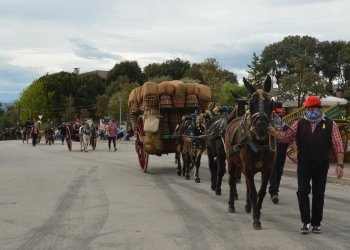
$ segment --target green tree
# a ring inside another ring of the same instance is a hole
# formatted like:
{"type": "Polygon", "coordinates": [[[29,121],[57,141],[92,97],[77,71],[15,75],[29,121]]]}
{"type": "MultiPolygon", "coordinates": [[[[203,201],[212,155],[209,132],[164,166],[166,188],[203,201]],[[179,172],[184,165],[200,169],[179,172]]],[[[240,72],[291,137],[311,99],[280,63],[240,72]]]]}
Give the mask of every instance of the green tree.
{"type": "Polygon", "coordinates": [[[96,114],[96,97],[105,93],[105,82],[98,75],[94,74],[82,74],[78,76],[76,84],[77,91],[74,97],[74,106],[78,113],[83,109],[87,109],[89,112],[91,118],[95,118],[96,114]]]}
{"type": "Polygon", "coordinates": [[[108,76],[107,80],[109,83],[119,78],[117,77],[126,76],[129,80],[129,82],[135,82],[142,83],[145,79],[144,75],[142,73],[141,69],[138,64],[137,61],[122,61],[122,62],[115,64],[115,66],[108,72],[108,76]]]}
{"type": "Polygon", "coordinates": [[[248,74],[248,80],[255,88],[260,89],[258,88],[262,89],[264,84],[265,76],[264,72],[261,70],[261,66],[259,56],[258,57],[254,51],[253,56],[250,66],[249,64],[248,67],[249,69],[247,70],[248,74]]]}
{"type": "Polygon", "coordinates": [[[91,118],[91,114],[89,109],[85,108],[81,108],[83,109],[80,109],[80,117],[83,118],[91,118]]]}
{"type": "Polygon", "coordinates": [[[204,83],[208,85],[211,90],[212,100],[213,103],[218,103],[216,104],[222,103],[223,90],[224,80],[222,77],[222,72],[220,67],[219,64],[216,59],[212,58],[207,58],[202,64],[201,62],[200,70],[203,77],[204,83]]]}
{"type": "Polygon", "coordinates": [[[164,77],[169,79],[170,80],[175,80],[180,79],[184,77],[186,72],[191,66],[189,62],[188,61],[184,61],[179,58],[174,59],[176,60],[168,60],[160,64],[156,63],[152,63],[146,66],[143,70],[149,82],[152,79],[160,77],[164,77]]]}
{"type": "Polygon", "coordinates": [[[143,71],[145,74],[148,80],[149,82],[150,80],[150,78],[158,77],[162,75],[161,68],[160,64],[158,63],[151,63],[144,67],[143,71]]]}
{"type": "Polygon", "coordinates": [[[96,112],[98,117],[108,116],[108,111],[109,97],[106,95],[100,95],[96,97],[96,112]]]}
{"type": "Polygon", "coordinates": [[[176,60],[168,60],[164,63],[161,64],[161,67],[162,75],[166,76],[170,76],[171,78],[175,80],[180,79],[184,77],[186,71],[190,68],[190,64],[188,61],[184,61],[178,58],[174,59],[176,60]]]}
{"type": "Polygon", "coordinates": [[[261,69],[264,73],[264,75],[271,74],[275,77],[277,85],[280,85],[282,77],[287,74],[293,73],[293,60],[300,55],[307,55],[315,58],[317,49],[318,40],[314,38],[307,36],[287,36],[281,41],[270,45],[264,48],[261,55],[260,59],[261,65],[261,69]]]}
{"type": "Polygon", "coordinates": [[[316,73],[314,69],[312,64],[313,58],[307,55],[301,55],[290,61],[293,65],[293,73],[284,75],[282,79],[277,98],[283,100],[287,99],[292,100],[297,96],[298,106],[301,106],[304,100],[306,95],[314,95],[323,96],[327,93],[326,86],[327,82],[322,76],[316,73]]]}
{"type": "Polygon", "coordinates": [[[108,108],[108,114],[115,118],[117,120],[119,120],[121,114],[121,116],[123,121],[128,119],[128,111],[129,113],[128,106],[128,101],[129,95],[132,90],[133,89],[139,86],[139,84],[137,83],[126,83],[122,84],[121,89],[119,92],[113,94],[111,98],[109,99],[108,108]]]}
{"type": "Polygon", "coordinates": [[[316,71],[321,72],[323,76],[328,79],[327,89],[331,94],[333,89],[334,80],[341,78],[341,67],[339,64],[341,60],[341,55],[342,50],[346,43],[343,41],[336,41],[328,42],[330,41],[319,42],[317,46],[318,56],[316,62],[316,71]]]}
{"type": "Polygon", "coordinates": [[[130,83],[130,81],[128,77],[126,76],[119,76],[116,80],[112,81],[106,88],[105,90],[105,94],[109,96],[109,97],[113,95],[115,93],[121,91],[121,86],[125,84],[126,83],[130,83]]]}
{"type": "Polygon", "coordinates": [[[228,82],[224,84],[224,101],[222,104],[230,106],[233,106],[237,104],[235,101],[235,97],[246,97],[248,93],[246,88],[244,86],[236,84],[228,83],[228,82]]]}
{"type": "Polygon", "coordinates": [[[201,71],[201,65],[196,63],[193,63],[190,68],[186,71],[185,76],[186,78],[194,80],[198,80],[199,82],[203,82],[204,80],[201,71]]]}

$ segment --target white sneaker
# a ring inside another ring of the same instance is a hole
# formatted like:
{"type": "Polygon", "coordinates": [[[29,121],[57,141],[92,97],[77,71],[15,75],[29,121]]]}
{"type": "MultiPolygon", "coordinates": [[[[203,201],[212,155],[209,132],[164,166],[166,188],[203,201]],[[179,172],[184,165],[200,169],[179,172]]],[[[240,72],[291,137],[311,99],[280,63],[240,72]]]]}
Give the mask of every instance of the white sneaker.
{"type": "Polygon", "coordinates": [[[301,233],[304,234],[308,234],[310,231],[311,226],[309,222],[309,224],[304,223],[301,228],[301,233]]]}

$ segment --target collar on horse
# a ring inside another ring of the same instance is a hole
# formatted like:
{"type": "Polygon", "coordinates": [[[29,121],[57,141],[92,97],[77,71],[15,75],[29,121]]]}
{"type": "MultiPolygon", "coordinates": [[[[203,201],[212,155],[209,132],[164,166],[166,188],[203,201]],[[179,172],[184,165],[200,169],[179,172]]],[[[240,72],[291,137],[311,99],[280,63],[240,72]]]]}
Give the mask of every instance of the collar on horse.
{"type": "Polygon", "coordinates": [[[273,121],[269,121],[267,116],[263,109],[263,103],[266,98],[271,99],[270,95],[266,92],[260,89],[259,89],[250,97],[252,98],[257,95],[259,95],[259,111],[253,114],[250,113],[249,109],[243,116],[240,124],[235,128],[232,142],[237,135],[239,131],[241,134],[241,141],[237,144],[233,145],[229,148],[227,152],[227,156],[228,156],[237,152],[246,145],[248,145],[254,153],[258,153],[260,151],[269,151],[271,152],[276,151],[276,138],[270,135],[269,134],[265,144],[258,144],[255,138],[256,133],[255,132],[256,128],[255,126],[255,122],[261,115],[265,116],[268,121],[271,122],[272,126],[276,126],[273,121]]]}
{"type": "Polygon", "coordinates": [[[202,123],[197,123],[197,119],[198,115],[196,113],[191,115],[189,119],[187,119],[188,122],[186,123],[187,125],[182,136],[185,141],[190,142],[191,142],[193,148],[196,148],[201,149],[205,147],[205,132],[206,128],[204,124],[202,123]]]}

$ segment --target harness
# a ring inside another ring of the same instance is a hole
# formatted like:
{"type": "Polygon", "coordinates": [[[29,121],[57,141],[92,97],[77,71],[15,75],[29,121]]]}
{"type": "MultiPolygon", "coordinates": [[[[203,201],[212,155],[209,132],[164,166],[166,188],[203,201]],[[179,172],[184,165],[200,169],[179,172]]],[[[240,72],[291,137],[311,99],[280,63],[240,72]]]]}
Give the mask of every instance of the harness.
{"type": "Polygon", "coordinates": [[[256,122],[260,117],[265,117],[268,122],[274,127],[275,127],[273,116],[271,120],[269,120],[267,115],[264,111],[264,99],[270,99],[270,97],[267,93],[260,89],[253,93],[252,98],[257,95],[259,96],[259,110],[251,116],[250,109],[244,114],[240,123],[234,130],[231,145],[227,150],[226,148],[226,153],[227,157],[240,151],[244,146],[248,145],[255,154],[262,151],[268,151],[272,152],[276,151],[276,138],[268,134],[267,143],[263,145],[256,143],[256,122]],[[239,132],[241,136],[241,140],[237,144],[233,144],[235,140],[239,132]]]}
{"type": "Polygon", "coordinates": [[[87,123],[83,128],[82,130],[83,134],[90,135],[91,133],[91,125],[90,127],[87,123]]]}
{"type": "Polygon", "coordinates": [[[205,147],[205,139],[206,137],[205,132],[206,128],[204,124],[203,123],[197,124],[196,121],[198,116],[197,113],[196,113],[183,117],[183,121],[176,130],[173,136],[173,138],[177,138],[182,137],[185,142],[191,143],[191,148],[194,149],[204,149],[205,147]]]}

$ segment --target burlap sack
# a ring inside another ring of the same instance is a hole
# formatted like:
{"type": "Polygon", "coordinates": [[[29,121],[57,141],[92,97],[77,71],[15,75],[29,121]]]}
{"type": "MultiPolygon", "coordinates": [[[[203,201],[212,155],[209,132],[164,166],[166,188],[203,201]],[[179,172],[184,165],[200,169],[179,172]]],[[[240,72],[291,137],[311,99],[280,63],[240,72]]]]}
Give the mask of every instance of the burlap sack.
{"type": "Polygon", "coordinates": [[[141,93],[142,95],[142,88],[144,87],[140,86],[136,88],[135,89],[135,95],[137,103],[140,104],[142,103],[142,98],[141,93]]]}
{"type": "Polygon", "coordinates": [[[156,116],[149,116],[145,118],[144,127],[144,131],[148,133],[156,133],[158,131],[159,127],[159,118],[156,116]]]}
{"type": "Polygon", "coordinates": [[[166,81],[164,82],[162,82],[158,84],[158,94],[161,95],[173,95],[175,91],[175,86],[174,88],[173,84],[170,83],[166,81]]]}
{"type": "Polygon", "coordinates": [[[206,85],[200,84],[196,84],[196,92],[195,94],[200,97],[206,99],[210,101],[211,99],[211,93],[210,88],[206,85]]]}
{"type": "Polygon", "coordinates": [[[186,95],[191,95],[195,94],[196,84],[194,83],[187,83],[186,88],[186,95]]]}
{"type": "Polygon", "coordinates": [[[143,97],[151,95],[156,95],[160,94],[158,92],[158,87],[157,83],[151,82],[146,82],[143,84],[141,97],[143,97]]]}
{"type": "Polygon", "coordinates": [[[163,149],[163,145],[162,141],[159,137],[159,134],[157,133],[146,133],[143,139],[143,147],[146,152],[150,154],[161,154],[163,149]]]}
{"type": "Polygon", "coordinates": [[[174,86],[175,90],[174,94],[176,95],[181,94],[185,94],[186,92],[186,85],[183,81],[177,80],[173,80],[175,81],[170,81],[170,85],[171,84],[174,86]]]}

